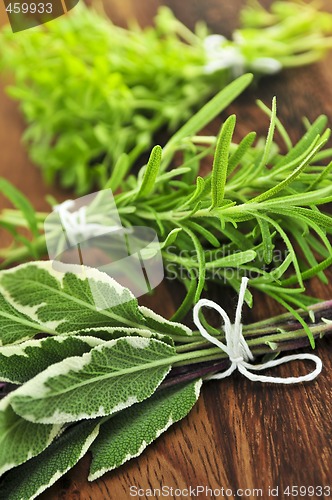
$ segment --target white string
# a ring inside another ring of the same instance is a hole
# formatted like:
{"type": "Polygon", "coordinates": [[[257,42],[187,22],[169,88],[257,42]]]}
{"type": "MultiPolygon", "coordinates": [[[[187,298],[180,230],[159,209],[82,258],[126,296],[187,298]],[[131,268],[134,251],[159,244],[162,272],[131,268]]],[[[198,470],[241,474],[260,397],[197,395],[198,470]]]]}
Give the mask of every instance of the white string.
{"type": "Polygon", "coordinates": [[[62,225],[70,245],[74,245],[78,243],[77,238],[78,236],[82,236],[85,240],[102,235],[103,234],[115,231],[123,228],[119,226],[113,226],[94,223],[90,223],[87,221],[86,206],[82,206],[77,210],[72,212],[70,211],[75,205],[75,200],[66,200],[66,201],[53,207],[54,211],[58,213],[62,225]]]}
{"type": "Polygon", "coordinates": [[[231,375],[236,369],[251,381],[268,382],[280,384],[291,384],[314,380],[320,373],[322,369],[322,361],[318,356],[310,354],[299,354],[289,355],[279,359],[268,361],[266,363],[255,365],[249,362],[254,361],[254,357],[242,333],[242,325],[241,321],[243,304],[248,281],[248,278],[242,278],[242,280],[236,312],[235,323],[232,324],[225,310],[213,301],[205,299],[201,299],[195,306],[193,312],[194,321],[202,336],[225,352],[231,361],[231,365],[226,371],[209,376],[208,379],[222,379],[231,375]],[[254,371],[260,371],[293,361],[295,360],[309,360],[315,363],[316,367],[315,370],[303,376],[285,378],[260,375],[251,372],[254,371]],[[205,306],[215,309],[223,318],[226,344],[209,334],[200,322],[199,315],[200,309],[205,306]]]}
{"type": "Polygon", "coordinates": [[[245,71],[245,59],[238,47],[229,45],[227,39],[221,35],[209,35],[204,40],[204,46],[207,62],[204,68],[205,73],[210,74],[222,69],[230,68],[234,77],[241,76],[245,71]]]}

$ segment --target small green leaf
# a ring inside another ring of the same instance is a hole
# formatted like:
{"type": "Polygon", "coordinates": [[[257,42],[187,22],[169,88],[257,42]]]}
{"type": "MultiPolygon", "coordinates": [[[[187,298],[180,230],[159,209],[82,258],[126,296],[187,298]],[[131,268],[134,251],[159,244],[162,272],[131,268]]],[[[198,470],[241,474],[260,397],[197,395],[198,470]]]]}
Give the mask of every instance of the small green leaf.
{"type": "Polygon", "coordinates": [[[236,117],[233,115],[226,120],[221,129],[217,142],[212,171],[211,194],[212,200],[211,209],[220,207],[224,199],[225,187],[227,176],[228,164],[229,150],[235,126],[236,122],[236,117]]]}
{"type": "Polygon", "coordinates": [[[186,223],[187,227],[188,227],[205,238],[210,244],[216,248],[220,248],[220,243],[219,241],[213,233],[201,225],[200,225],[193,221],[187,221],[186,223]]]}
{"type": "Polygon", "coordinates": [[[181,228],[174,228],[174,229],[170,231],[165,240],[165,241],[160,243],[160,249],[166,248],[171,245],[175,242],[178,235],[182,230],[181,228]]]}
{"type": "Polygon", "coordinates": [[[266,166],[269,160],[273,139],[276,123],[276,115],[277,111],[276,104],[276,97],[273,97],[272,104],[272,109],[269,129],[268,134],[266,140],[263,156],[260,164],[258,168],[261,168],[262,166],[266,166]]]}
{"type": "Polygon", "coordinates": [[[255,132],[251,132],[245,136],[241,141],[237,147],[235,152],[231,155],[229,159],[228,166],[227,175],[230,175],[240,162],[246,153],[251,147],[256,138],[257,134],[255,132]]]}
{"type": "Polygon", "coordinates": [[[103,189],[111,189],[115,192],[118,189],[126,175],[130,167],[129,159],[127,154],[123,153],[124,154],[120,155],[114,167],[110,178],[105,185],[103,189]]]}
{"type": "Polygon", "coordinates": [[[321,115],[311,126],[309,130],[306,133],[300,140],[289,152],[286,156],[282,157],[275,167],[278,168],[285,164],[297,159],[300,156],[308,149],[317,136],[322,134],[327,124],[327,118],[325,115],[321,115]]]}
{"type": "Polygon", "coordinates": [[[257,220],[260,228],[263,244],[263,254],[264,260],[266,264],[270,264],[272,262],[273,256],[273,252],[274,246],[272,240],[271,234],[269,229],[269,225],[267,221],[263,220],[258,217],[257,220]]]}
{"type": "Polygon", "coordinates": [[[293,146],[290,138],[286,130],[274,112],[274,109],[270,110],[262,101],[258,99],[256,102],[261,110],[263,110],[272,121],[273,116],[274,118],[276,127],[278,131],[283,139],[288,151],[290,151],[291,150],[293,146]]]}
{"type": "Polygon", "coordinates": [[[308,165],[317,152],[323,147],[326,141],[320,141],[317,145],[313,150],[297,168],[283,180],[270,189],[246,202],[249,203],[258,203],[266,200],[274,196],[279,192],[287,187],[290,183],[294,181],[308,165]]]}
{"type": "Polygon", "coordinates": [[[33,235],[36,237],[39,235],[38,226],[36,217],[36,213],[33,207],[25,196],[9,182],[5,178],[0,178],[0,192],[10,200],[17,209],[21,211],[24,216],[33,235]]]}
{"type": "Polygon", "coordinates": [[[162,155],[162,148],[158,145],[153,148],[148,162],[145,168],[143,179],[136,198],[141,198],[147,196],[153,191],[160,166],[162,155]]]}
{"type": "Polygon", "coordinates": [[[246,263],[250,262],[254,260],[256,256],[256,252],[253,250],[248,250],[243,252],[235,252],[231,254],[224,257],[219,258],[206,264],[206,268],[213,268],[215,269],[219,267],[221,268],[228,267],[238,267],[246,263]]]}

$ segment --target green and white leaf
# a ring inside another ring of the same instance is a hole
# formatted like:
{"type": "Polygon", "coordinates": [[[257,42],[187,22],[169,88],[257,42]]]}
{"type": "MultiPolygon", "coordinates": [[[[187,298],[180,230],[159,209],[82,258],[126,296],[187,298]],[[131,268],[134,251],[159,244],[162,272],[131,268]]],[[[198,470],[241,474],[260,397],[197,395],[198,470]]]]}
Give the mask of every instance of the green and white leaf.
{"type": "Polygon", "coordinates": [[[4,345],[16,343],[29,339],[35,336],[36,334],[41,332],[41,327],[38,322],[34,321],[11,305],[5,297],[0,293],[0,345],[4,345]]]}
{"type": "MultiPolygon", "coordinates": [[[[94,269],[85,267],[83,274],[81,266],[77,266],[77,274],[72,272],[61,272],[54,270],[50,261],[24,264],[15,268],[1,272],[0,281],[0,291],[8,302],[10,307],[10,326],[13,330],[17,322],[30,318],[28,324],[24,326],[30,329],[18,338],[31,338],[34,334],[34,329],[54,334],[67,333],[88,328],[109,327],[128,327],[137,329],[148,329],[145,314],[149,315],[149,309],[139,307],[136,299],[129,289],[123,287],[106,274],[94,269]],[[97,310],[90,287],[93,286],[94,293],[98,291],[98,306],[104,299],[106,308],[97,310]]],[[[165,324],[171,327],[172,323],[168,322],[160,316],[154,315],[155,334],[168,329],[165,324]]],[[[176,324],[172,327],[178,334],[185,335],[190,334],[190,329],[181,324],[176,324]]],[[[76,266],[69,266],[64,265],[63,269],[75,270],[76,266]]],[[[6,312],[6,306],[0,308],[6,312]]],[[[6,343],[10,341],[13,335],[11,335],[6,343]]]]}
{"type": "Polygon", "coordinates": [[[192,330],[188,327],[179,322],[171,321],[167,320],[150,309],[144,306],[139,306],[140,312],[144,315],[146,322],[147,327],[160,333],[169,336],[174,336],[175,340],[177,335],[184,336],[192,336],[192,330]]]}
{"type": "Polygon", "coordinates": [[[42,453],[19,467],[21,468],[12,470],[7,474],[1,487],[1,498],[5,498],[9,500],[32,500],[53,484],[77,463],[86,453],[88,449],[98,435],[100,420],[94,421],[93,420],[78,424],[69,429],[63,434],[42,453]]]}
{"type": "MultiPolygon", "coordinates": [[[[174,342],[173,337],[171,337],[166,334],[159,333],[155,333],[148,329],[144,330],[139,328],[119,327],[102,327],[98,328],[89,328],[74,332],[70,332],[70,336],[77,335],[80,337],[91,336],[99,339],[104,341],[108,341],[128,336],[138,336],[146,338],[154,338],[162,341],[168,344],[173,346],[174,342]]],[[[172,327],[176,328],[176,323],[170,322],[167,320],[165,320],[165,325],[170,324],[170,334],[172,334],[172,327]]],[[[148,312],[152,312],[147,308],[146,308],[148,312]]],[[[159,324],[160,330],[161,328],[159,324]]]]}
{"type": "Polygon", "coordinates": [[[181,387],[173,387],[159,391],[145,401],[111,418],[101,426],[99,435],[90,448],[93,456],[90,470],[89,481],[95,480],[108,471],[113,470],[132,458],[139,456],[149,444],[155,440],[173,424],[186,416],[190,411],[198,399],[202,381],[199,380],[181,387]]]}
{"type": "Polygon", "coordinates": [[[10,405],[11,397],[12,393],[0,402],[0,475],[13,468],[23,463],[42,452],[53,440],[57,436],[61,429],[61,425],[50,425],[36,424],[26,421],[15,413],[10,405]]]}
{"type": "Polygon", "coordinates": [[[94,347],[104,342],[100,339],[95,337],[62,336],[50,337],[38,340],[29,340],[18,345],[7,346],[0,348],[0,381],[9,382],[16,384],[22,384],[31,379],[51,365],[59,362],[68,357],[80,356],[89,351],[94,347]]]}
{"type": "Polygon", "coordinates": [[[124,409],[151,396],[169,372],[176,353],[174,348],[158,340],[138,337],[129,337],[110,341],[96,347],[89,352],[80,357],[71,357],[51,366],[15,391],[11,400],[14,411],[29,421],[46,424],[51,423],[65,423],[90,418],[109,415],[124,409]]]}

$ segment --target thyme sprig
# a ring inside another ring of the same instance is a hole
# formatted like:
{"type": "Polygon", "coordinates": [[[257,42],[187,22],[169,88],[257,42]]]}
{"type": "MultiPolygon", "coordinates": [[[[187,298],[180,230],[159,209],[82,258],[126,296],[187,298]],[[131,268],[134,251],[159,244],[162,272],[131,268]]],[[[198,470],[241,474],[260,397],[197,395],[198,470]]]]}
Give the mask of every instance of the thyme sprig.
{"type": "Polygon", "coordinates": [[[234,34],[233,40],[221,40],[209,48],[207,42],[208,28],[201,22],[193,33],[165,7],[160,9],[153,27],[143,30],[137,26],[129,31],[115,26],[104,16],[80,4],[73,13],[43,27],[17,34],[5,29],[0,38],[0,67],[15,75],[15,83],[9,87],[9,94],[19,102],[27,124],[24,136],[31,158],[42,170],[47,181],[52,183],[58,176],[63,187],[73,187],[79,195],[88,192],[95,186],[102,188],[113,170],[128,172],[142,153],[152,146],[156,131],[166,127],[171,131],[175,130],[191,116],[194,111],[239,74],[250,71],[258,75],[275,72],[282,68],[310,63],[321,58],[332,45],[332,40],[327,35],[332,33],[332,18],[330,14],[317,11],[315,6],[294,2],[274,2],[268,12],[255,2],[242,11],[242,25],[234,34]],[[234,57],[238,62],[234,67],[234,57]]]}

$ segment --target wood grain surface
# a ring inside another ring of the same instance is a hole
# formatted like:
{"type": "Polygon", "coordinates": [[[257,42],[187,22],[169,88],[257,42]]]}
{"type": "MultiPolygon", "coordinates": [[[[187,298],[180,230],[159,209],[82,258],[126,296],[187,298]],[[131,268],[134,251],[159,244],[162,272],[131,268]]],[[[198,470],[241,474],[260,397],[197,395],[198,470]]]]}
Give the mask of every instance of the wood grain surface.
{"type": "MultiPolygon", "coordinates": [[[[220,382],[209,382],[204,385],[201,398],[188,417],[165,433],[138,458],[132,460],[117,470],[92,483],[86,482],[90,456],[83,458],[75,468],[40,497],[46,500],[64,499],[121,500],[130,499],[130,486],[136,486],[148,491],[139,498],[270,498],[269,487],[279,488],[277,498],[291,498],[282,493],[287,486],[332,485],[332,435],[331,431],[332,413],[331,383],[332,379],[332,341],[324,338],[319,344],[317,352],[324,362],[323,372],[316,381],[298,386],[275,386],[252,383],[238,374],[220,382]],[[198,495],[149,495],[148,489],[157,489],[165,486],[182,489],[199,485],[215,489],[230,488],[235,495],[219,495],[208,491],[198,495]],[[235,493],[238,488],[251,490],[245,497],[235,493]]],[[[253,129],[263,134],[267,131],[268,121],[256,108],[255,99],[259,98],[269,104],[275,94],[278,99],[278,114],[295,141],[303,134],[302,117],[306,116],[312,120],[322,113],[326,113],[332,125],[332,53],[324,62],[305,68],[286,71],[275,77],[262,79],[227,110],[227,114],[236,113],[238,117],[237,133],[239,138],[253,129]]],[[[30,161],[20,139],[24,124],[15,104],[6,97],[2,87],[0,95],[0,148],[1,152],[0,175],[9,179],[27,195],[37,209],[48,209],[43,197],[49,192],[61,199],[68,197],[68,193],[44,186],[39,172],[30,161]]],[[[105,6],[107,12],[116,23],[125,24],[127,17],[134,16],[144,25],[150,24],[159,4],[167,4],[183,22],[192,28],[197,20],[204,19],[214,31],[228,34],[237,25],[239,9],[243,4],[243,0],[193,0],[189,2],[146,0],[107,0],[105,6]]],[[[173,298],[178,292],[163,285],[157,291],[155,297],[145,302],[164,315],[170,316],[174,308],[173,298]]],[[[244,318],[259,320],[280,311],[272,301],[256,295],[254,310],[244,318]]],[[[332,284],[328,287],[315,280],[310,285],[310,293],[323,299],[331,298],[332,284]]],[[[282,376],[303,374],[307,367],[294,363],[276,370],[282,376]]],[[[215,290],[213,298],[221,302],[226,298],[232,315],[237,297],[215,290]]],[[[214,132],[218,131],[222,117],[209,128],[214,132]]],[[[325,7],[331,9],[331,4],[326,1],[325,7]]],[[[5,206],[5,201],[1,198],[1,208],[5,206]]]]}

